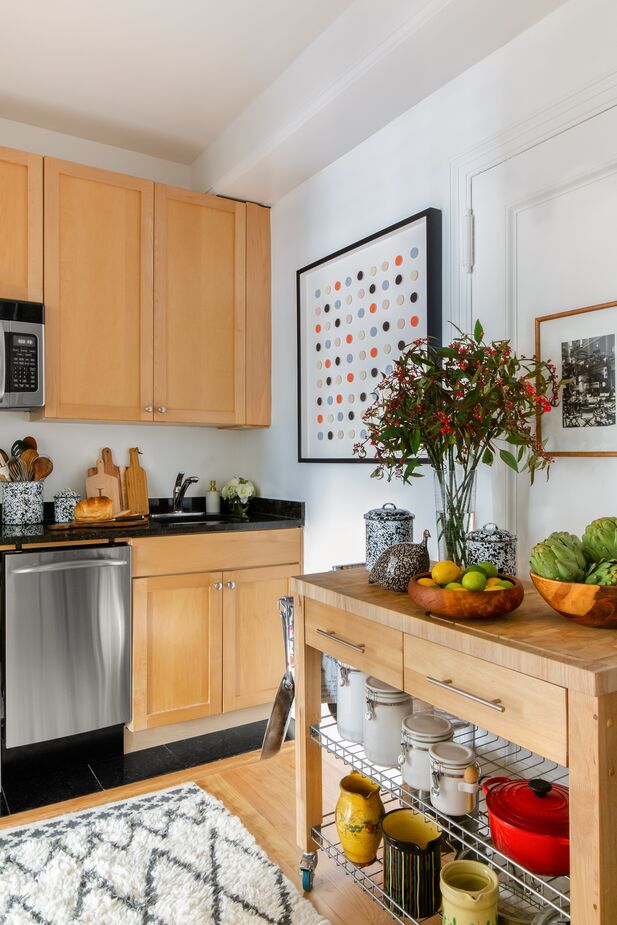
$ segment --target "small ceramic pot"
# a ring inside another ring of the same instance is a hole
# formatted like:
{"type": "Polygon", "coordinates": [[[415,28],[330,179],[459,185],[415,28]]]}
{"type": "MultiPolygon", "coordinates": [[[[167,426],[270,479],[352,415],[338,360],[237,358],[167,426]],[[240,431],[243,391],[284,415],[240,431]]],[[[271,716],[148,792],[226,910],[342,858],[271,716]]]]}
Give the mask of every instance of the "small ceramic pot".
{"type": "Polygon", "coordinates": [[[74,510],[80,499],[79,493],[70,489],[66,489],[59,492],[54,495],[54,518],[56,523],[71,523],[74,518],[74,510]]]}
{"type": "Polygon", "coordinates": [[[370,572],[381,554],[392,545],[402,543],[411,543],[413,539],[413,521],[415,515],[404,509],[397,508],[395,504],[388,502],[380,508],[373,509],[364,514],[366,525],[366,567],[370,572]]]}
{"type": "Polygon", "coordinates": [[[369,583],[375,583],[387,590],[403,592],[407,591],[409,582],[415,574],[430,571],[430,559],[427,546],[430,535],[429,531],[425,529],[422,544],[404,543],[398,543],[390,547],[379,556],[369,575],[369,583]]]}
{"type": "Polygon", "coordinates": [[[342,738],[359,744],[363,743],[363,729],[365,706],[365,685],[368,675],[346,664],[338,663],[339,686],[337,700],[337,727],[342,738]]]}
{"type": "Polygon", "coordinates": [[[431,782],[430,797],[432,805],[439,811],[447,815],[459,817],[473,811],[476,807],[479,784],[465,781],[465,773],[469,767],[476,767],[476,782],[480,775],[480,769],[476,761],[475,752],[471,747],[457,743],[444,741],[430,747],[429,754],[431,773],[431,782]]]}
{"type": "Polygon", "coordinates": [[[431,787],[431,772],[429,750],[433,744],[444,741],[449,741],[453,738],[454,730],[451,723],[443,716],[427,712],[418,712],[407,716],[402,720],[401,741],[401,754],[399,758],[403,782],[413,789],[421,792],[428,793],[431,787]]]}
{"type": "Polygon", "coordinates": [[[453,861],[443,866],[440,882],[442,897],[443,925],[497,925],[499,882],[496,873],[486,865],[479,862],[466,860],[464,861],[453,861]]]}
{"type": "Polygon", "coordinates": [[[356,770],[340,781],[340,794],[337,802],[335,815],[337,832],[345,855],[351,862],[359,866],[366,866],[374,862],[382,836],[382,822],[385,812],[379,793],[379,786],[356,770]]]}
{"type": "Polygon", "coordinates": [[[44,518],[43,495],[44,481],[34,481],[10,482],[4,484],[2,507],[2,524],[17,525],[31,525],[43,523],[44,518]]]}
{"type": "Polygon", "coordinates": [[[364,748],[367,759],[375,764],[386,767],[397,767],[400,750],[401,724],[404,717],[413,711],[413,702],[411,696],[373,677],[368,677],[365,687],[365,701],[366,709],[363,726],[363,736],[364,748]]]}
{"type": "Polygon", "coordinates": [[[482,527],[467,534],[465,543],[468,566],[485,562],[492,562],[500,573],[516,575],[517,563],[517,537],[504,529],[500,529],[495,523],[487,523],[482,527]]]}
{"type": "Polygon", "coordinates": [[[383,889],[399,908],[415,919],[431,916],[438,912],[441,900],[440,875],[442,831],[437,825],[410,808],[394,810],[386,814],[383,821],[384,848],[383,853],[384,874],[383,889]]]}

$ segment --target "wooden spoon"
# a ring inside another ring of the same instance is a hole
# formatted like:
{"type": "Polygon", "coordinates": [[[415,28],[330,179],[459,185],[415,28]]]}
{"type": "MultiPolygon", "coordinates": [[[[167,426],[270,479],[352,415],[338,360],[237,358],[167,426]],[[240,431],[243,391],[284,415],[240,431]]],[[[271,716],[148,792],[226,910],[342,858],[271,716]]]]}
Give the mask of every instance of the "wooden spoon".
{"type": "Polygon", "coordinates": [[[21,470],[17,458],[11,457],[8,462],[8,467],[12,481],[21,481],[21,470]]]}
{"type": "Polygon", "coordinates": [[[33,465],[32,477],[34,481],[38,481],[49,476],[53,470],[53,462],[49,457],[43,456],[38,456],[33,465]]]}
{"type": "MultiPolygon", "coordinates": [[[[478,784],[478,769],[474,763],[465,769],[464,776],[464,781],[469,784],[478,784]]],[[[475,793],[467,793],[467,812],[473,811],[475,803],[475,793]]]]}
{"type": "Polygon", "coordinates": [[[19,461],[23,468],[25,468],[27,480],[32,480],[33,470],[33,465],[39,455],[35,449],[28,448],[20,455],[19,461]]]}
{"type": "Polygon", "coordinates": [[[37,442],[35,438],[31,436],[26,436],[20,441],[29,448],[34,450],[38,450],[38,446],[37,442]]]}
{"type": "Polygon", "coordinates": [[[2,463],[7,464],[9,459],[9,457],[7,453],[1,447],[0,449],[0,459],[2,463]]]}

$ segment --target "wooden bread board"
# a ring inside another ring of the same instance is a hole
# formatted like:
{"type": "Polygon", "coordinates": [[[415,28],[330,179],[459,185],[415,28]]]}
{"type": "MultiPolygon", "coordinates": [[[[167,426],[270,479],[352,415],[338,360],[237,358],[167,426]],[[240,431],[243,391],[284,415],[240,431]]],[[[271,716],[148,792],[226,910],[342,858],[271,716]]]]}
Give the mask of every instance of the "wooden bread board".
{"type": "Polygon", "coordinates": [[[139,463],[139,451],[137,447],[129,449],[130,463],[126,470],[125,477],[126,501],[129,508],[133,511],[146,515],[149,513],[149,505],[147,481],[146,473],[139,463]]]}
{"type": "Polygon", "coordinates": [[[51,524],[46,528],[52,531],[61,531],[104,528],[105,529],[129,529],[146,525],[149,521],[149,517],[141,516],[140,517],[115,519],[100,521],[74,521],[64,524],[51,524]]]}
{"type": "Polygon", "coordinates": [[[89,498],[102,496],[110,498],[112,502],[112,515],[118,514],[122,509],[120,493],[120,482],[118,477],[106,473],[103,460],[99,459],[97,462],[97,470],[95,475],[89,476],[86,480],[86,497],[89,498]]]}

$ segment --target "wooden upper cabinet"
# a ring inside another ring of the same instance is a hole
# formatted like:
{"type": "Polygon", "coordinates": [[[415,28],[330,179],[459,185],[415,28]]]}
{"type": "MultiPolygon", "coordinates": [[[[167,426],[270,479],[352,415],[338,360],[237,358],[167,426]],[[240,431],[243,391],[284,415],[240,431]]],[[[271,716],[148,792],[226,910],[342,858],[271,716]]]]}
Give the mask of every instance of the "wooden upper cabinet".
{"type": "Polygon", "coordinates": [[[44,415],[51,418],[120,421],[153,421],[153,182],[67,162],[45,158],[46,405],[44,415]]]}
{"type": "Polygon", "coordinates": [[[0,298],[41,301],[43,297],[43,160],[40,156],[7,148],[0,147],[0,298]]]}
{"type": "Polygon", "coordinates": [[[163,185],[155,187],[154,393],[155,419],[167,422],[236,425],[245,423],[246,248],[246,204],[163,185]]]}

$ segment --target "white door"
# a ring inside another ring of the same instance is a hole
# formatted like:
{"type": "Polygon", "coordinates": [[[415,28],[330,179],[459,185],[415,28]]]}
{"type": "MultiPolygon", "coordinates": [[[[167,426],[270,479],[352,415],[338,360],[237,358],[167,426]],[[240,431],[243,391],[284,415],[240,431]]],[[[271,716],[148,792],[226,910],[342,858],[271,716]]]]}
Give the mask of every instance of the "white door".
{"type": "MultiPolygon", "coordinates": [[[[471,279],[472,320],[481,319],[489,338],[509,337],[518,351],[531,356],[534,350],[536,316],[617,300],[617,108],[612,108],[473,178],[472,203],[475,220],[475,265],[471,279]]],[[[494,520],[516,533],[519,539],[519,573],[527,573],[530,546],[556,529],[580,533],[592,518],[617,514],[617,458],[558,457],[551,469],[549,482],[541,474],[530,489],[528,475],[508,475],[494,465],[492,478],[484,471],[479,481],[478,521],[494,520]]],[[[593,428],[589,428],[588,436],[593,442],[593,428]]]]}

